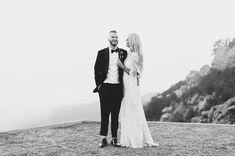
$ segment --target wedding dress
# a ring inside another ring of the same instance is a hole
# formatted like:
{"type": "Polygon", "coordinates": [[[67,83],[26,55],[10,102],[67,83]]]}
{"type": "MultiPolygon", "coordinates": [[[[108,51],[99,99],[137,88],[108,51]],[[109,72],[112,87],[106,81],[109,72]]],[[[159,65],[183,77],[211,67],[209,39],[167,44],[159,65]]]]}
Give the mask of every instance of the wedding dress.
{"type": "Polygon", "coordinates": [[[139,148],[147,146],[158,146],[158,144],[154,143],[148,128],[143,108],[139,91],[139,87],[137,86],[137,82],[136,73],[138,69],[138,54],[135,52],[129,52],[127,57],[124,63],[126,67],[130,69],[130,75],[128,75],[125,71],[123,76],[124,90],[124,96],[121,105],[120,113],[121,131],[120,140],[120,144],[125,147],[135,148],[139,148]]]}

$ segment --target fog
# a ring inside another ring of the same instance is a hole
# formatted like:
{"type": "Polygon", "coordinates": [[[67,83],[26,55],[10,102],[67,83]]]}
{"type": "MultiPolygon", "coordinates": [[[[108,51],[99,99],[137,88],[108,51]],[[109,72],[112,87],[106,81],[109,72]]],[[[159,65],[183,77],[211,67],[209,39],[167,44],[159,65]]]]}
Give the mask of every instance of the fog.
{"type": "Polygon", "coordinates": [[[143,95],[152,92],[161,92],[167,89],[173,84],[185,78],[191,70],[199,70],[203,65],[211,63],[212,57],[212,46],[215,41],[221,38],[234,37],[235,32],[234,28],[235,24],[232,17],[235,13],[233,6],[233,1],[200,1],[189,2],[185,0],[173,1],[135,1],[131,0],[127,2],[123,0],[117,1],[99,0],[101,1],[31,1],[0,1],[0,8],[0,123],[0,131],[26,128],[48,124],[53,124],[49,119],[56,111],[65,108],[73,108],[83,104],[87,104],[98,100],[98,95],[91,93],[95,86],[94,80],[93,69],[97,51],[108,46],[107,36],[109,31],[114,29],[118,31],[119,37],[119,46],[125,48],[125,40],[129,32],[135,32],[139,34],[143,43],[144,59],[144,70],[141,82],[141,94],[143,95]]]}

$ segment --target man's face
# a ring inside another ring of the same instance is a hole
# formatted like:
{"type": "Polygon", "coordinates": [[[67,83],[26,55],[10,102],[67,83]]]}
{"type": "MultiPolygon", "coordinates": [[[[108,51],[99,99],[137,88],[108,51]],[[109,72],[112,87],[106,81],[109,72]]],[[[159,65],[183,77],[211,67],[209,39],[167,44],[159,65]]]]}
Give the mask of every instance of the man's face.
{"type": "Polygon", "coordinates": [[[108,39],[110,43],[113,47],[117,46],[118,42],[118,37],[117,33],[111,32],[109,35],[109,39],[108,39]]]}

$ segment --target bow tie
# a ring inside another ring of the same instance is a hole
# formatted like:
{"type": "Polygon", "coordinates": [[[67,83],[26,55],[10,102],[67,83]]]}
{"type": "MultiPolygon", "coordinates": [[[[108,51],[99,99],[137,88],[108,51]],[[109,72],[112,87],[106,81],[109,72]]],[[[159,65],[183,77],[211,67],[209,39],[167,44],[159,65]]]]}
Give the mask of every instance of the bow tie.
{"type": "Polygon", "coordinates": [[[118,52],[117,48],[116,50],[111,50],[111,53],[118,52]]]}

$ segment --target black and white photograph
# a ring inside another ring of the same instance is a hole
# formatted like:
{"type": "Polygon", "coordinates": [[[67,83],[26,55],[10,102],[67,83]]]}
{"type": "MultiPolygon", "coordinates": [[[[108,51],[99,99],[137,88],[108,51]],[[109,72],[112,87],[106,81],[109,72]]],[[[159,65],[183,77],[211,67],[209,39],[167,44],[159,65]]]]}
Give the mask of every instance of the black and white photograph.
{"type": "Polygon", "coordinates": [[[231,0],[123,0],[116,1],[110,0],[43,0],[39,1],[27,0],[1,0],[0,5],[0,156],[146,156],[235,156],[235,23],[234,19],[235,11],[235,1],[231,0]]]}

